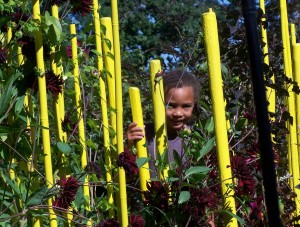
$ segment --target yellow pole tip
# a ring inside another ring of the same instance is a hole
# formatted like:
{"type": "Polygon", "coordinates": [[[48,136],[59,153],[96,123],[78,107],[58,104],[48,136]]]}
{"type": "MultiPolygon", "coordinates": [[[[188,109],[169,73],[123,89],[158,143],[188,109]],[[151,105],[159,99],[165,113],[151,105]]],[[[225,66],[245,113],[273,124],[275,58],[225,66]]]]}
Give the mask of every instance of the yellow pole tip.
{"type": "Polygon", "coordinates": [[[210,8],[209,7],[208,12],[213,12],[212,8],[210,8]]]}
{"type": "Polygon", "coordinates": [[[136,87],[130,87],[129,90],[138,90],[138,88],[136,87]]]}
{"type": "Polygon", "coordinates": [[[102,17],[101,20],[111,20],[111,17],[102,17]]]}

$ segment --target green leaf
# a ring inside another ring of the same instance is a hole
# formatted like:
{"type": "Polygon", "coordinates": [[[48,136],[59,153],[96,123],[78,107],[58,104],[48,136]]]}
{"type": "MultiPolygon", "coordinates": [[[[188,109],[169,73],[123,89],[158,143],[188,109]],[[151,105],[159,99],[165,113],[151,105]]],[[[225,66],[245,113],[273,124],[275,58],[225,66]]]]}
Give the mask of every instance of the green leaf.
{"type": "Polygon", "coordinates": [[[14,194],[19,197],[20,195],[20,191],[18,185],[18,183],[14,180],[12,180],[7,176],[3,173],[1,173],[3,179],[12,189],[14,194]]]}
{"type": "Polygon", "coordinates": [[[200,174],[200,173],[204,174],[210,171],[211,169],[211,168],[204,166],[197,166],[195,167],[193,166],[189,168],[186,172],[186,174],[185,179],[189,177],[190,175],[195,174],[200,174]]]}
{"type": "Polygon", "coordinates": [[[48,35],[49,38],[52,45],[54,45],[58,43],[61,37],[62,32],[62,28],[60,23],[58,19],[50,15],[49,12],[46,11],[45,14],[45,24],[49,26],[48,35]]]}
{"type": "Polygon", "coordinates": [[[200,155],[197,159],[197,161],[198,161],[212,149],[215,144],[215,138],[211,138],[207,143],[200,151],[200,153],[199,151],[200,155]]]}
{"type": "Polygon", "coordinates": [[[140,168],[147,163],[150,159],[149,157],[140,157],[142,158],[137,158],[136,161],[138,168],[140,168]]]}
{"type": "Polygon", "coordinates": [[[88,139],[86,142],[87,146],[95,150],[99,149],[98,148],[98,147],[92,140],[88,139]]]}
{"type": "Polygon", "coordinates": [[[9,109],[9,105],[14,101],[15,101],[14,99],[17,94],[17,90],[14,84],[17,79],[20,76],[17,74],[15,75],[10,77],[6,82],[4,88],[2,88],[2,92],[0,89],[1,94],[0,99],[0,116],[2,116],[0,119],[0,124],[7,116],[7,110],[9,109]]]}
{"type": "Polygon", "coordinates": [[[38,205],[42,203],[45,198],[46,200],[47,191],[49,190],[47,186],[48,185],[45,185],[41,187],[32,193],[28,198],[25,204],[26,204],[26,208],[27,207],[38,205]]]}
{"type": "Polygon", "coordinates": [[[71,152],[71,148],[69,144],[62,142],[57,142],[57,147],[61,152],[65,154],[69,154],[71,152]]]}
{"type": "Polygon", "coordinates": [[[245,221],[241,218],[235,214],[234,214],[231,212],[227,210],[222,210],[222,212],[224,212],[232,217],[237,219],[237,221],[242,225],[240,226],[245,226],[245,221]]]}
{"type": "Polygon", "coordinates": [[[24,107],[24,100],[25,96],[24,95],[18,98],[16,103],[15,104],[15,113],[18,114],[21,112],[24,107]]]}
{"type": "Polygon", "coordinates": [[[181,191],[179,197],[178,203],[181,204],[185,202],[189,201],[190,197],[190,192],[188,191],[181,191]]]}
{"type": "Polygon", "coordinates": [[[214,130],[214,121],[212,116],[206,123],[205,126],[205,128],[209,134],[210,133],[214,130]]]}
{"type": "Polygon", "coordinates": [[[181,162],[182,159],[176,150],[174,148],[173,153],[174,160],[177,165],[177,166],[181,166],[182,163],[181,162]]]}
{"type": "Polygon", "coordinates": [[[109,39],[105,38],[103,38],[104,43],[106,44],[109,50],[111,50],[111,45],[112,47],[111,42],[109,39]]]}

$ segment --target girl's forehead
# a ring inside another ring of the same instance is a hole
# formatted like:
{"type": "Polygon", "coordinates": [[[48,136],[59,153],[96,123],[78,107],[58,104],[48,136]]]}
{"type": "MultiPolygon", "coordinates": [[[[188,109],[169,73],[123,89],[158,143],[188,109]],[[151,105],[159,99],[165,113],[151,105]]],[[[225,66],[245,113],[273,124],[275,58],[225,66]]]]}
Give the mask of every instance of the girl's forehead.
{"type": "Polygon", "coordinates": [[[190,94],[191,92],[194,96],[194,88],[191,86],[183,86],[181,87],[173,87],[168,90],[166,94],[167,95],[174,94],[174,92],[179,93],[190,94]]]}
{"type": "Polygon", "coordinates": [[[167,93],[166,95],[165,95],[167,99],[181,99],[194,100],[195,97],[193,89],[191,86],[189,86],[187,87],[171,88],[167,93]]]}

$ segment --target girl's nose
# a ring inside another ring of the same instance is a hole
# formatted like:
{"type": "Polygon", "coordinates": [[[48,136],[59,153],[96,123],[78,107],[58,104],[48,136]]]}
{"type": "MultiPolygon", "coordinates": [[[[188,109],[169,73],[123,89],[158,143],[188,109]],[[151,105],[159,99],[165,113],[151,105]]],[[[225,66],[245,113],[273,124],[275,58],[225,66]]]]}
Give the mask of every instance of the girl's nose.
{"type": "Polygon", "coordinates": [[[183,112],[181,108],[176,108],[174,112],[174,115],[177,116],[182,116],[183,114],[183,112]]]}

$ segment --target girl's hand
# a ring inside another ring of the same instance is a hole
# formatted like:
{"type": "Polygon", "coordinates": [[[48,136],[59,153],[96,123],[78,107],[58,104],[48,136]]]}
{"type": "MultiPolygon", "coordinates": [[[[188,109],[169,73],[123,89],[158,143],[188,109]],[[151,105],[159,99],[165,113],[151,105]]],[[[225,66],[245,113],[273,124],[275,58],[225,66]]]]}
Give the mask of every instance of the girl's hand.
{"type": "Polygon", "coordinates": [[[132,122],[128,127],[127,132],[127,138],[129,147],[133,146],[136,142],[137,141],[142,140],[140,139],[144,138],[144,128],[140,127],[137,127],[137,123],[136,122],[132,122]]]}

